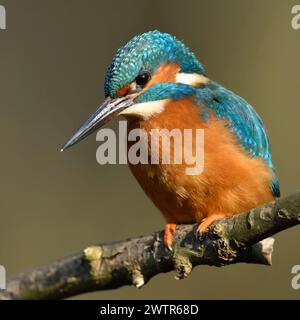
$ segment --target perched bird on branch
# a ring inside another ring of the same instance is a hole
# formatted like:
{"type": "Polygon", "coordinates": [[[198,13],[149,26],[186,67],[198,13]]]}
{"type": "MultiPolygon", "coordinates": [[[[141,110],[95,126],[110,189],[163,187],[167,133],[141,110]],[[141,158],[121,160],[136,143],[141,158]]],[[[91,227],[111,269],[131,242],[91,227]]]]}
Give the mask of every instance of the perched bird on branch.
{"type": "MultiPolygon", "coordinates": [[[[129,164],[132,172],[142,188],[164,215],[166,223],[164,242],[170,247],[172,243],[172,235],[177,224],[199,223],[198,231],[201,233],[216,220],[248,210],[280,196],[279,186],[272,162],[268,138],[263,124],[257,113],[245,100],[208,77],[203,66],[184,44],[171,35],[157,31],[151,31],[135,37],[118,50],[106,74],[104,89],[106,98],[102,105],[88,118],[65,145],[63,149],[68,148],[81,140],[116,116],[123,115],[128,119],[128,131],[137,128],[143,129],[150,134],[152,129],[179,129],[182,133],[186,129],[193,129],[192,139],[196,129],[204,129],[204,168],[200,174],[186,175],[186,168],[190,165],[184,161],[180,164],[148,163],[129,164]]],[[[161,143],[153,147],[149,143],[148,148],[158,148],[160,161],[164,150],[161,143]]],[[[189,146],[195,154],[196,145],[194,141],[189,146]]],[[[171,149],[175,147],[172,143],[171,149]]]]}

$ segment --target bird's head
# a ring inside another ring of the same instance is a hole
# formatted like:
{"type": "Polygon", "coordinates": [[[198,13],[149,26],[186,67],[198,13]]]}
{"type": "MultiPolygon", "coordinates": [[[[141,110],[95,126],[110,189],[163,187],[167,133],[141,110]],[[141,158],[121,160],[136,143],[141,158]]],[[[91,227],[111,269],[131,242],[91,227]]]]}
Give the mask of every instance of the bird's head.
{"type": "Polygon", "coordinates": [[[70,147],[84,138],[105,124],[117,115],[123,115],[127,117],[133,117],[145,120],[162,111],[165,101],[169,99],[173,99],[177,100],[189,95],[193,94],[195,87],[199,86],[207,81],[204,75],[205,72],[203,67],[192,52],[180,41],[169,34],[156,31],[152,31],[136,36],[125,45],[118,50],[106,74],[104,88],[105,100],[95,112],[86,119],[86,120],[68,141],[65,145],[62,150],[70,147]]]}

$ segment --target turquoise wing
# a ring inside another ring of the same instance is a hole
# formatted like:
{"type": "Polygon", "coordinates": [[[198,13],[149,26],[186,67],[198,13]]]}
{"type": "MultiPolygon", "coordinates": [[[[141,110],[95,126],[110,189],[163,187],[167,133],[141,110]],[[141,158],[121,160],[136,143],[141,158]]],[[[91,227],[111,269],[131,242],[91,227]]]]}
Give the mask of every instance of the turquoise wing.
{"type": "Polygon", "coordinates": [[[265,161],[265,162],[270,168],[273,174],[273,179],[270,185],[273,195],[277,197],[280,197],[280,192],[278,180],[276,176],[274,167],[271,156],[269,140],[263,123],[261,119],[254,109],[246,100],[215,82],[213,82],[207,86],[212,93],[211,99],[206,102],[207,107],[213,109],[218,117],[226,120],[230,128],[237,137],[244,149],[253,157],[259,157],[265,161]]]}

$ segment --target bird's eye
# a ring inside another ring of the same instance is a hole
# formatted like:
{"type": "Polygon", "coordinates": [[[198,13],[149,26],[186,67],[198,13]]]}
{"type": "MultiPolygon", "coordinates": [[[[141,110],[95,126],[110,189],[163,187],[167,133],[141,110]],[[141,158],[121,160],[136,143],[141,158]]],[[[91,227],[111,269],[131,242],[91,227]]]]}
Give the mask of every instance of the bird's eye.
{"type": "Polygon", "coordinates": [[[144,71],[142,72],[136,77],[135,81],[137,85],[142,87],[146,85],[149,81],[151,78],[151,76],[149,72],[148,71],[144,71]]]}

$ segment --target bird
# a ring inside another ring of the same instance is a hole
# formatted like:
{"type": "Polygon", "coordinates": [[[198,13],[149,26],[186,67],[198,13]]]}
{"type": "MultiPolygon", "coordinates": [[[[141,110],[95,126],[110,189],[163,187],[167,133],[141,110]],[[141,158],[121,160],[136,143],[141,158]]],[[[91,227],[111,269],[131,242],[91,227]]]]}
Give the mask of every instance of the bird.
{"type": "MultiPolygon", "coordinates": [[[[186,129],[204,129],[204,170],[198,175],[187,175],[185,171],[188,163],[174,164],[141,164],[129,164],[130,169],[140,186],[163,215],[166,221],[164,232],[164,244],[171,249],[175,230],[178,224],[198,224],[197,234],[202,236],[215,221],[241,213],[280,197],[279,183],[272,160],[269,141],[265,127],[260,117],[253,107],[243,98],[210,78],[202,64],[184,42],[169,34],[154,30],[136,36],[118,49],[106,73],[104,84],[105,99],[98,109],[88,117],[62,148],[62,151],[74,145],[117,116],[124,116],[128,124],[128,131],[135,129],[142,129],[149,133],[153,129],[164,128],[170,130],[176,128],[182,131],[186,129]]],[[[194,143],[191,148],[196,148],[194,143]]],[[[162,148],[159,144],[156,148],[162,148]]]]}

